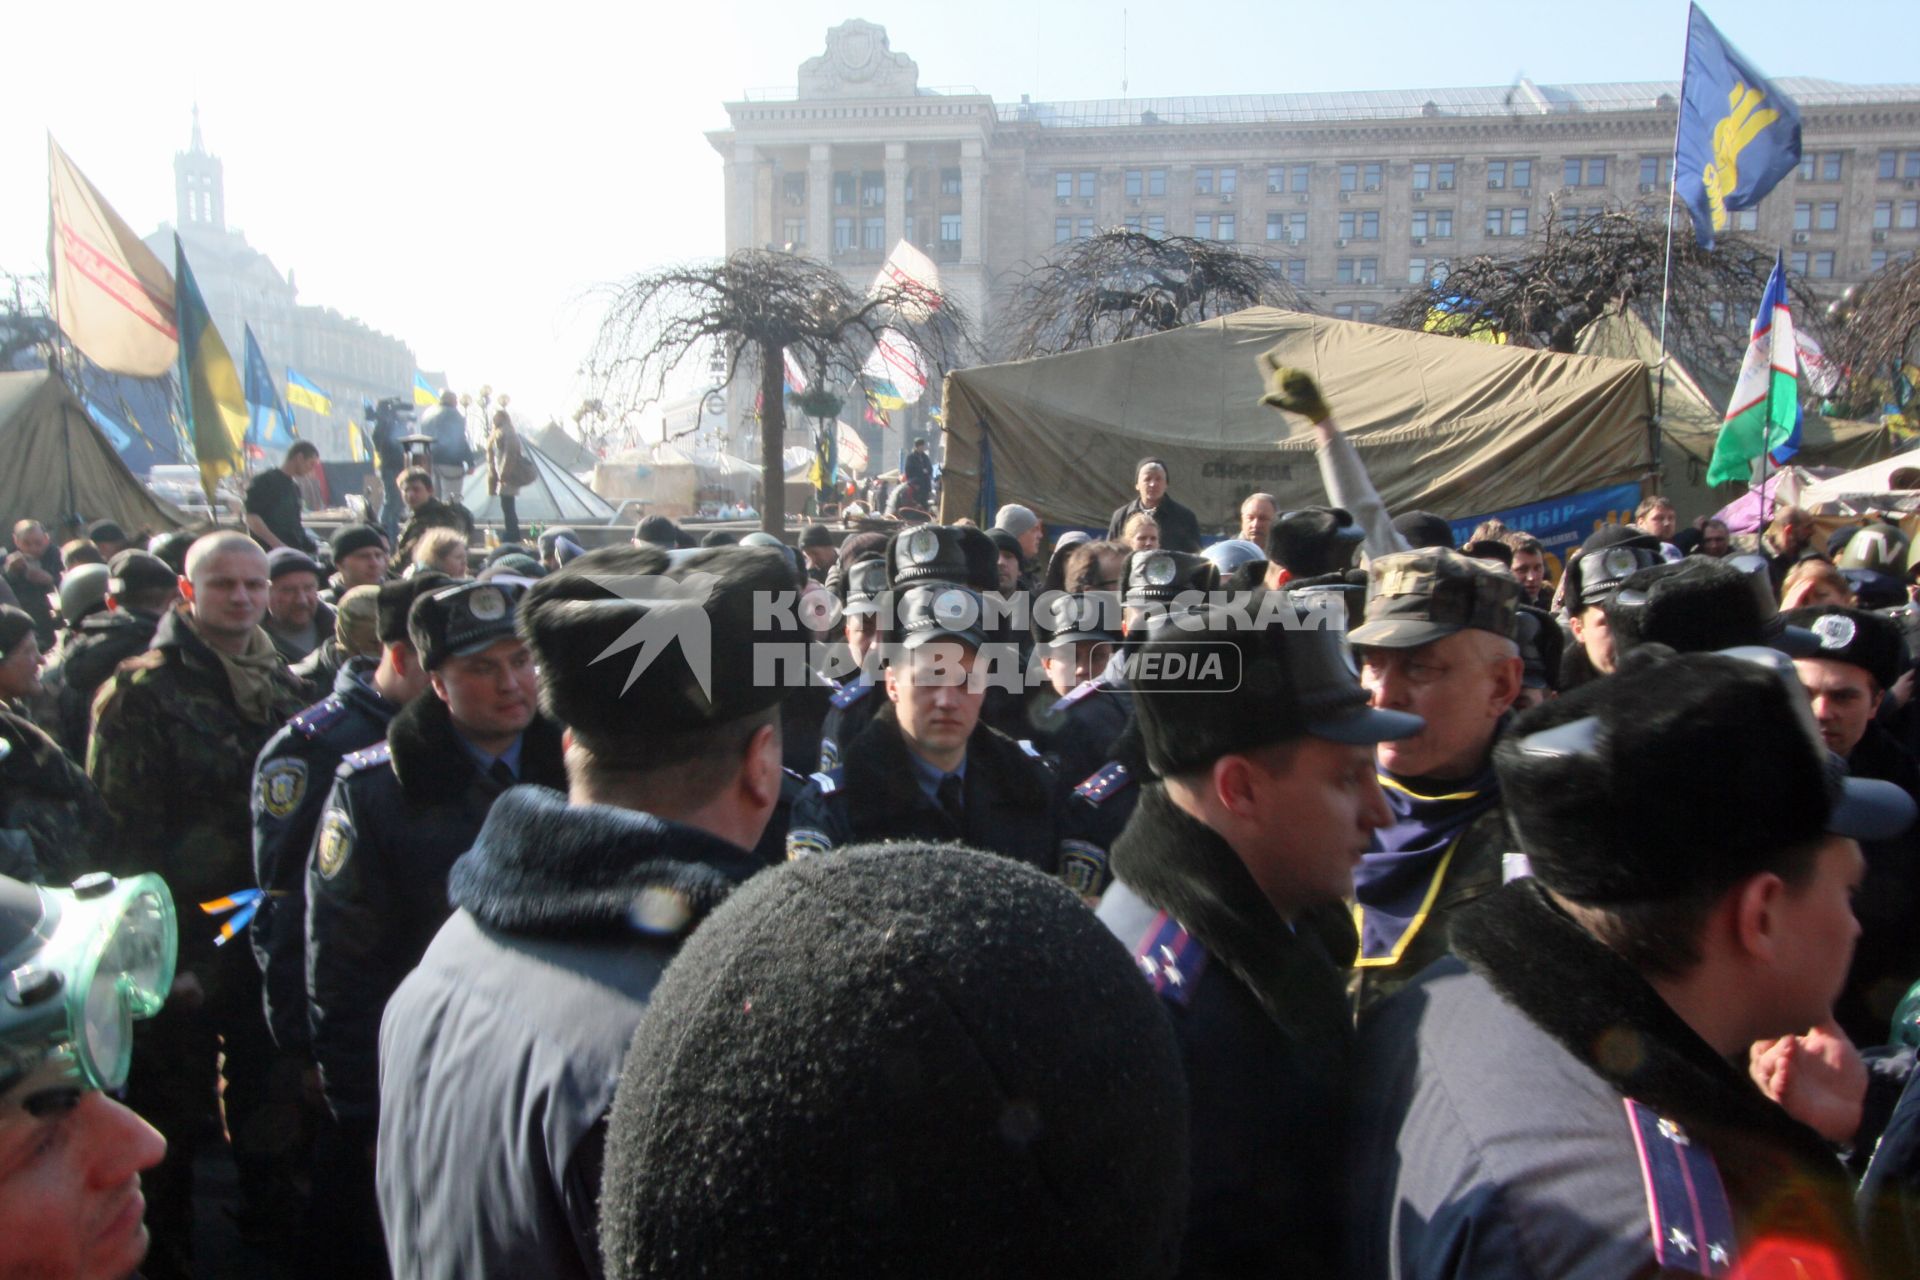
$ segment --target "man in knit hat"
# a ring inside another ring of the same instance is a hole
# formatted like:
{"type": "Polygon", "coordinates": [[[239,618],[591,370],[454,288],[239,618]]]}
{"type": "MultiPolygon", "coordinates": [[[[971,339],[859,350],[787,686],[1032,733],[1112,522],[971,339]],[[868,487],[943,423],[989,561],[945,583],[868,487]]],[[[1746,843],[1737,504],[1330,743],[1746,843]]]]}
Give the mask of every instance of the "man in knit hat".
{"type": "Polygon", "coordinates": [[[566,728],[566,791],[520,785],[501,797],[447,883],[452,914],[390,1001],[380,1038],[379,1198],[395,1275],[421,1277],[597,1277],[601,1136],[621,1062],[648,997],[677,947],[727,894],[762,865],[750,852],[778,801],[781,784],[780,684],[755,681],[757,646],[792,642],[773,617],[775,601],[793,592],[792,561],[774,549],[727,547],[673,554],[653,546],[593,551],[529,588],[518,625],[538,663],[541,705],[566,728]]]}
{"type": "Polygon", "coordinates": [[[1863,1276],[1849,1179],[1828,1142],[1850,1140],[1860,1120],[1859,1093],[1811,1107],[1805,1089],[1773,1077],[1779,1103],[1756,1089],[1743,1066],[1772,1059],[1775,1042],[1829,1022],[1858,930],[1848,901],[1864,871],[1859,840],[1888,837],[1913,822],[1913,800],[1886,783],[1849,778],[1820,743],[1786,658],[1761,649],[1629,660],[1621,672],[1530,712],[1500,742],[1495,765],[1530,872],[1455,920],[1453,951],[1362,1024],[1345,1227],[1352,1277],[1606,1277],[1647,1274],[1863,1276]],[[1701,770],[1736,742],[1739,767],[1701,770]]]}

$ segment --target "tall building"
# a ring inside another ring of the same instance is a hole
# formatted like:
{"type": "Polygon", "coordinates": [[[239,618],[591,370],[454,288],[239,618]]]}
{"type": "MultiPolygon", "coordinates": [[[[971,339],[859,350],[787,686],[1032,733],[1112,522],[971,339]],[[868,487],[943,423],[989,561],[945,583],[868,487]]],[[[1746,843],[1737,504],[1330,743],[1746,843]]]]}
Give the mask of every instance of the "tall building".
{"type": "Polygon", "coordinates": [[[249,245],[243,232],[227,224],[222,160],[205,148],[196,106],[189,149],[175,155],[176,223],[164,224],[144,241],[170,267],[174,256],[173,237],[177,230],[212,317],[237,364],[244,360],[244,327],[251,326],[283,395],[289,365],[329,393],[334,413],[324,418],[305,407],[291,407],[301,437],[315,441],[327,459],[349,458],[348,420],[359,420],[362,400],[410,395],[417,364],[408,344],[333,309],[300,304],[293,270],[282,273],[265,253],[249,245]]]}
{"type": "MultiPolygon", "coordinates": [[[[863,287],[899,237],[926,249],[992,344],[996,307],[1024,264],[1044,260],[1057,244],[1115,227],[1244,243],[1269,252],[1322,313],[1369,321],[1404,293],[1467,256],[1512,252],[1549,217],[1573,218],[1603,207],[1666,201],[1680,87],[1678,82],[1414,89],[1371,92],[998,103],[972,89],[923,89],[914,60],[891,50],[884,27],[855,19],[828,30],[826,52],[801,64],[797,88],[751,92],[726,105],[731,127],[707,135],[725,162],[726,249],[789,245],[834,264],[863,287]]],[[[1738,226],[1784,247],[1793,270],[1825,297],[1920,249],[1920,85],[1857,86],[1789,76],[1774,82],[1803,109],[1803,165],[1755,210],[1737,214],[1738,226]]],[[[1729,307],[1728,323],[1744,325],[1754,299],[1729,307]]]]}

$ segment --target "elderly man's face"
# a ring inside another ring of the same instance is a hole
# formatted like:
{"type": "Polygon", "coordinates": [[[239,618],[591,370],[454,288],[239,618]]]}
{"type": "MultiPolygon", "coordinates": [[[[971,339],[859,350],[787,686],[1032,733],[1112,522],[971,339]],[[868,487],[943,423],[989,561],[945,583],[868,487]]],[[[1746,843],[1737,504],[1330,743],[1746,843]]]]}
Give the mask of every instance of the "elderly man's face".
{"type": "Polygon", "coordinates": [[[36,524],[14,535],[14,541],[16,548],[28,557],[37,557],[43,554],[51,543],[51,538],[44,528],[36,524]]]}
{"type": "Polygon", "coordinates": [[[1146,464],[1139,469],[1136,479],[1136,491],[1143,506],[1150,507],[1157,505],[1167,488],[1166,474],[1163,468],[1157,464],[1146,464]]]}
{"type": "Polygon", "coordinates": [[[1024,558],[1030,560],[1037,556],[1044,534],[1044,523],[1037,520],[1033,527],[1018,536],[1024,558]]]}
{"type": "Polygon", "coordinates": [[[319,582],[314,574],[302,571],[282,573],[271,585],[268,600],[268,615],[277,626],[289,629],[303,628],[312,622],[318,605],[319,582]]]}
{"type": "Polygon", "coordinates": [[[1239,537],[1252,542],[1264,549],[1267,544],[1267,537],[1276,515],[1274,504],[1262,497],[1247,500],[1241,510],[1241,525],[1239,537]]]}
{"type": "Polygon", "coordinates": [[[1703,529],[1700,547],[1701,554],[1716,558],[1725,557],[1731,550],[1730,534],[1726,526],[1716,521],[1708,523],[1703,529]]]}

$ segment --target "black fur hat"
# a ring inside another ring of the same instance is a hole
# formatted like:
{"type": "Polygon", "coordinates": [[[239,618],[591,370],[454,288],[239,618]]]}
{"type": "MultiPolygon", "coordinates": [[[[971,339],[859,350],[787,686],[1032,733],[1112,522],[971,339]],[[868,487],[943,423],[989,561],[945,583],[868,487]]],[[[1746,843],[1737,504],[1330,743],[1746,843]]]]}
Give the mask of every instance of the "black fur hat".
{"type": "Polygon", "coordinates": [[[1514,834],[1541,883],[1573,900],[1598,905],[1668,900],[1694,893],[1716,893],[1767,867],[1771,855],[1834,830],[1867,838],[1905,810],[1892,835],[1911,823],[1913,803],[1890,784],[1844,778],[1844,767],[1822,747],[1788,660],[1772,653],[1773,669],[1758,660],[1704,652],[1659,658],[1651,645],[1608,679],[1593,682],[1522,715],[1495,746],[1494,763],[1514,834]],[[1878,824],[1860,825],[1863,811],[1878,824]]]}
{"type": "Polygon", "coordinates": [[[1767,645],[1806,657],[1814,641],[1804,630],[1784,626],[1773,603],[1769,580],[1762,574],[1747,574],[1722,560],[1708,557],[1689,557],[1672,563],[1657,563],[1630,573],[1606,598],[1603,605],[1620,655],[1643,643],[1659,643],[1679,652],[1711,652],[1742,645],[1767,645]]]}
{"type": "Polygon", "coordinates": [[[1451,526],[1444,518],[1434,513],[1423,511],[1412,511],[1393,517],[1391,525],[1407,542],[1410,549],[1417,550],[1429,547],[1439,547],[1451,550],[1455,547],[1451,526]]]}
{"type": "Polygon", "coordinates": [[[1806,629],[1815,639],[1817,650],[1800,656],[1847,663],[1865,669],[1883,690],[1890,688],[1905,668],[1903,643],[1898,625],[1885,615],[1857,609],[1828,605],[1793,610],[1784,616],[1787,623],[1806,629]]]}
{"type": "Polygon", "coordinates": [[[1364,531],[1356,525],[1350,512],[1342,508],[1315,506],[1286,512],[1275,520],[1268,533],[1267,550],[1270,559],[1284,568],[1295,578],[1315,577],[1346,570],[1352,566],[1356,552],[1364,540],[1364,531]]]}
{"type": "Polygon", "coordinates": [[[705,921],[674,960],[636,1031],[608,1122],[600,1212],[603,1267],[610,1280],[632,1277],[1047,1276],[1055,1280],[1171,1276],[1187,1206],[1187,1101],[1178,1051],[1165,1016],[1124,950],[1070,891],[1033,868],[956,846],[881,844],[782,865],[751,879],[705,921]]]}
{"type": "Polygon", "coordinates": [[[604,548],[579,557],[532,586],[519,607],[518,626],[539,662],[542,709],[587,738],[707,728],[778,704],[789,691],[775,677],[779,665],[768,666],[766,678],[756,680],[756,645],[800,644],[799,632],[779,629],[778,611],[763,607],[785,597],[790,615],[794,586],[791,561],[771,548],[721,547],[672,552],[653,545],[604,548]]]}
{"type": "Polygon", "coordinates": [[[414,601],[443,587],[453,585],[454,579],[436,570],[423,570],[408,578],[389,581],[380,585],[376,605],[376,637],[382,645],[400,642],[412,642],[407,625],[414,601]]]}

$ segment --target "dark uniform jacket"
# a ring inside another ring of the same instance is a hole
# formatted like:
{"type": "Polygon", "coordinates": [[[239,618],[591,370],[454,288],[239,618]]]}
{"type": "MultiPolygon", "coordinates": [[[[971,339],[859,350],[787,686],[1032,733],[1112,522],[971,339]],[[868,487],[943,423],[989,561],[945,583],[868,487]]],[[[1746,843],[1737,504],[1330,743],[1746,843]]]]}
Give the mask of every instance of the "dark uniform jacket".
{"type": "Polygon", "coordinates": [[[1037,716],[1033,731],[1036,746],[1058,760],[1062,777],[1074,780],[1087,778],[1113,756],[1115,743],[1126,729],[1131,709],[1131,692],[1103,676],[1088,680],[1055,701],[1037,716]]]}
{"type": "MultiPolygon", "coordinates": [[[[388,997],[417,961],[450,911],[446,878],[455,861],[471,847],[491,806],[507,786],[482,772],[454,729],[448,707],[436,696],[422,695],[393,717],[386,743],[347,755],[338,770],[317,832],[307,871],[307,988],[312,1050],[329,1108],[342,1122],[363,1123],[373,1119],[377,1103],[376,1054],[380,1016],[388,997]]],[[[521,736],[520,781],[565,786],[559,726],[537,715],[521,736]]]]}
{"type": "Polygon", "coordinates": [[[257,759],[252,796],[253,854],[256,884],[267,893],[251,923],[251,944],[263,975],[266,1013],[275,1041],[284,1051],[305,1052],[309,1042],[306,985],[306,876],[313,837],[338,767],[346,755],[383,742],[397,707],[374,689],[369,679],[376,663],[358,658],[340,673],[329,696],[298,714],[270,740],[257,759]]]}
{"type": "Polygon", "coordinates": [[[1054,776],[1039,759],[985,724],[977,725],[967,744],[964,790],[966,822],[957,824],[921,789],[890,703],[844,749],[840,768],[813,776],[793,808],[788,839],[789,856],[808,856],[846,845],[885,840],[959,842],[1028,863],[1048,873],[1056,873],[1062,800],[1054,776]]]}
{"type": "Polygon", "coordinates": [[[0,873],[20,880],[64,887],[80,875],[108,864],[112,821],[92,782],[48,734],[25,718],[0,709],[0,743],[5,756],[0,759],[0,873]]]}
{"type": "MultiPolygon", "coordinates": [[[[1197,517],[1191,510],[1164,493],[1160,502],[1151,512],[1159,528],[1161,549],[1195,553],[1199,552],[1201,535],[1197,517]]],[[[1137,496],[1114,511],[1110,520],[1106,536],[1108,540],[1118,540],[1128,519],[1145,510],[1137,496]]]]}
{"type": "Polygon", "coordinates": [[[599,1276],[597,1207],[606,1118],[632,1035],[659,976],[684,939],[729,892],[761,866],[750,854],[706,832],[636,812],[595,805],[571,805],[558,793],[524,785],[509,792],[491,811],[473,849],[455,867],[449,884],[455,910],[390,1001],[380,1036],[379,1198],[394,1275],[419,1280],[599,1276]]]}
{"type": "MultiPolygon", "coordinates": [[[[1920,976],[1920,831],[1909,831],[1891,839],[1861,843],[1867,872],[1853,903],[1862,928],[1844,989],[1835,1007],[1835,1018],[1857,1046],[1882,1044],[1889,1036],[1892,1013],[1909,988],[1920,976]]],[[[1847,759],[1852,776],[1888,781],[1904,789],[1920,803],[1920,770],[1912,753],[1878,722],[1869,722],[1866,732],[1847,759]]]]}
{"type": "Polygon", "coordinates": [[[1295,929],[1277,915],[1233,850],[1213,831],[1177,808],[1158,785],[1146,787],[1132,820],[1112,851],[1116,882],[1100,905],[1099,918],[1132,953],[1169,1013],[1182,1050],[1191,1108],[1191,1197],[1180,1275],[1195,1277],[1261,1276],[1313,1278],[1337,1275],[1345,1081],[1353,1035],[1339,971],[1326,946],[1326,933],[1347,929],[1344,946],[1352,948],[1350,928],[1337,910],[1295,929]]]}
{"type": "Polygon", "coordinates": [[[831,695],[828,709],[822,722],[817,769],[829,773],[840,765],[842,748],[862,732],[877,711],[889,704],[889,700],[875,682],[859,676],[850,679],[831,695]]]}
{"type": "Polygon", "coordinates": [[[196,906],[254,884],[249,806],[254,761],[270,737],[306,704],[284,667],[271,674],[277,692],[267,723],[243,717],[222,663],[193,630],[184,612],[175,610],[160,620],[151,650],[125,662],[98,694],[87,768],[114,819],[115,837],[107,868],[120,874],[156,871],[169,885],[179,914],[179,968],[197,972],[214,958],[217,929],[196,906]]]}
{"type": "Polygon", "coordinates": [[[126,610],[113,610],[88,616],[61,647],[55,735],[74,761],[86,759],[93,703],[99,688],[121,663],[146,651],[152,643],[160,620],[157,616],[126,610]]]}
{"type": "MultiPolygon", "coordinates": [[[[1726,1275],[1760,1235],[1793,1237],[1835,1250],[1845,1275],[1860,1275],[1848,1176],[1828,1144],[1770,1101],[1672,1010],[1634,969],[1565,916],[1533,880],[1507,886],[1454,920],[1455,952],[1374,1012],[1360,1037],[1346,1235],[1355,1277],[1595,1280],[1674,1273],[1726,1275]]],[[[1808,1274],[1781,1263],[1760,1274],[1808,1274]]]]}
{"type": "Polygon", "coordinates": [[[349,659],[348,653],[339,643],[333,634],[329,633],[308,655],[290,664],[290,671],[317,700],[335,687],[337,677],[349,659]]]}

